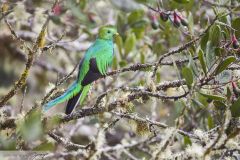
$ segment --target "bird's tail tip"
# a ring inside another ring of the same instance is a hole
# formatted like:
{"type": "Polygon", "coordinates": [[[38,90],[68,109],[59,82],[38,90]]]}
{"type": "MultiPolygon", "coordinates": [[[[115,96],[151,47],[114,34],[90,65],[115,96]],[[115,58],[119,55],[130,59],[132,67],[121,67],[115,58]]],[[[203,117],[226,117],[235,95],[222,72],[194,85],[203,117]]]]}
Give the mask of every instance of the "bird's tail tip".
{"type": "Polygon", "coordinates": [[[44,105],[42,108],[43,112],[45,112],[49,110],[50,108],[48,106],[44,105]]]}
{"type": "Polygon", "coordinates": [[[46,104],[42,106],[44,107],[42,108],[44,112],[48,111],[53,105],[52,105],[49,103],[46,104]]]}

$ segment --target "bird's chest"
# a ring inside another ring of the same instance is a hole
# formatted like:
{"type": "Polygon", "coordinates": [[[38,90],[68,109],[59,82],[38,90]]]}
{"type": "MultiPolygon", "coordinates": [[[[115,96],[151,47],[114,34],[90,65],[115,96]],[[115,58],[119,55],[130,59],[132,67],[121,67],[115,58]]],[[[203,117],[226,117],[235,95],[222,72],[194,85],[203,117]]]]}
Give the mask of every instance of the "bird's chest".
{"type": "Polygon", "coordinates": [[[113,55],[114,53],[114,46],[112,41],[108,41],[107,43],[109,50],[110,51],[108,51],[110,55],[113,55]]]}

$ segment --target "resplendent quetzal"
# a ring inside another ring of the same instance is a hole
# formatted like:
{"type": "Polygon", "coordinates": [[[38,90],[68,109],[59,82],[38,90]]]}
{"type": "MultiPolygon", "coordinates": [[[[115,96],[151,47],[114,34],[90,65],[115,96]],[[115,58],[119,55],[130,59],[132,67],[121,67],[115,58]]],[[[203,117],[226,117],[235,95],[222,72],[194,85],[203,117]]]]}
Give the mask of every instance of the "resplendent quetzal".
{"type": "Polygon", "coordinates": [[[44,105],[44,109],[45,111],[49,109],[55,105],[64,102],[68,100],[68,102],[66,108],[66,114],[70,114],[80,101],[80,105],[82,104],[89,91],[91,83],[101,77],[101,76],[106,74],[107,68],[112,62],[113,57],[114,53],[114,46],[113,42],[115,34],[116,35],[118,35],[116,28],[110,25],[100,27],[99,31],[98,36],[96,40],[87,50],[83,58],[80,62],[79,67],[79,72],[77,78],[77,79],[62,95],[50,101],[46,104],[44,105]]]}

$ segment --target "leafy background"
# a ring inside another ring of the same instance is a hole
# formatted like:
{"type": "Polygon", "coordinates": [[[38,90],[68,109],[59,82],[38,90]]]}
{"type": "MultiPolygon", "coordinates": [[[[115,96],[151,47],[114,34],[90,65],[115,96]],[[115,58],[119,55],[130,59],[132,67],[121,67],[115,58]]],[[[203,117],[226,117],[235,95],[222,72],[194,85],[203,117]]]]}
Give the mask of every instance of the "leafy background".
{"type": "Polygon", "coordinates": [[[0,153],[1,158],[12,159],[60,159],[184,159],[221,159],[234,158],[239,159],[239,128],[240,104],[238,83],[239,67],[239,48],[238,39],[240,35],[239,0],[219,0],[215,1],[205,0],[171,0],[167,1],[143,0],[58,0],[54,1],[46,0],[7,1],[1,0],[0,30],[0,105],[1,109],[0,118],[0,147],[2,151],[9,151],[0,153]],[[61,104],[46,112],[42,113],[42,105],[51,99],[62,94],[75,78],[77,74],[77,66],[85,51],[96,38],[99,27],[108,24],[112,24],[116,26],[120,35],[115,41],[115,57],[111,68],[106,77],[100,79],[93,84],[91,90],[83,106],[78,106],[74,113],[68,116],[63,115],[65,104],[61,104]],[[161,18],[162,14],[166,15],[168,20],[161,18]]]}

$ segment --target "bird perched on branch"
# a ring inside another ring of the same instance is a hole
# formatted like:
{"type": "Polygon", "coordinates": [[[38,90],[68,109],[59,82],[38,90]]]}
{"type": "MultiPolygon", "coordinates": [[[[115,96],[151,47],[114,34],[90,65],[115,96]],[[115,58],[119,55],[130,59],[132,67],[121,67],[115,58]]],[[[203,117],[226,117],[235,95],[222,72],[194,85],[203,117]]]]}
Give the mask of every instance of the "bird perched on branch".
{"type": "Polygon", "coordinates": [[[55,99],[54,99],[50,101],[46,104],[44,105],[44,109],[45,111],[51,108],[55,105],[64,102],[68,100],[68,102],[66,108],[66,114],[70,114],[73,110],[78,104],[80,101],[80,105],[82,104],[89,91],[91,83],[106,74],[107,68],[112,62],[114,53],[114,45],[113,43],[114,37],[118,35],[116,28],[110,25],[100,27],[99,31],[98,36],[95,42],[89,47],[79,65],[79,70],[78,74],[77,79],[65,92],[65,93],[55,99]]]}

